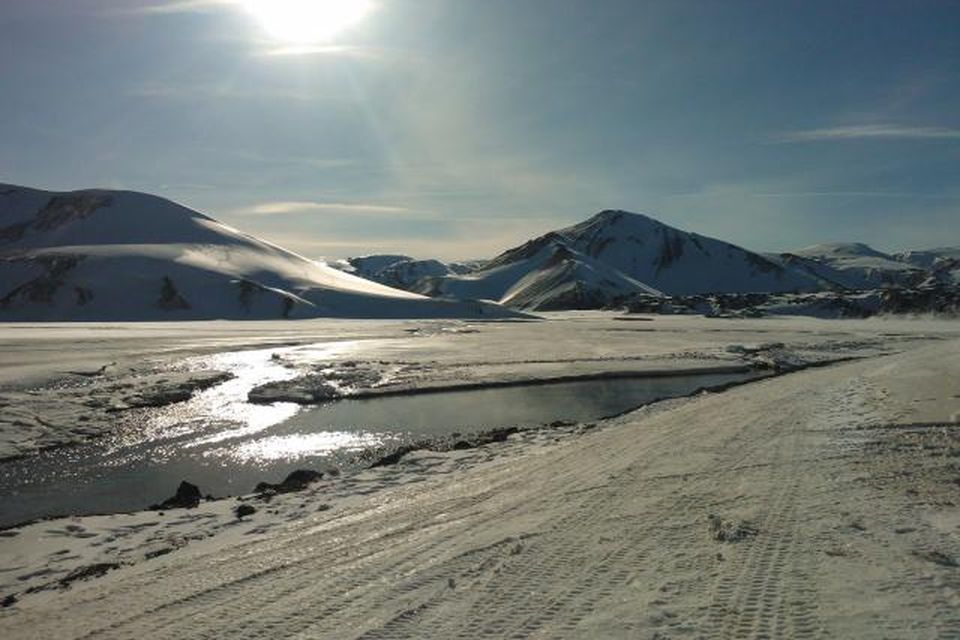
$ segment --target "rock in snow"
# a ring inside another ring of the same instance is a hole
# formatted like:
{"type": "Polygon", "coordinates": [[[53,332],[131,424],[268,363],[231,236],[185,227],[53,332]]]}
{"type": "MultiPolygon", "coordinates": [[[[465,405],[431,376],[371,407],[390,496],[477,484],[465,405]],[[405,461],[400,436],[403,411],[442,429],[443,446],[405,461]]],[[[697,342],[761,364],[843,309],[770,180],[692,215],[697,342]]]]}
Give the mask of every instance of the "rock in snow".
{"type": "Polygon", "coordinates": [[[178,487],[175,495],[158,504],[152,505],[150,510],[162,510],[178,508],[194,508],[198,506],[202,498],[202,495],[199,488],[195,485],[186,481],[182,481],[178,487]]]}

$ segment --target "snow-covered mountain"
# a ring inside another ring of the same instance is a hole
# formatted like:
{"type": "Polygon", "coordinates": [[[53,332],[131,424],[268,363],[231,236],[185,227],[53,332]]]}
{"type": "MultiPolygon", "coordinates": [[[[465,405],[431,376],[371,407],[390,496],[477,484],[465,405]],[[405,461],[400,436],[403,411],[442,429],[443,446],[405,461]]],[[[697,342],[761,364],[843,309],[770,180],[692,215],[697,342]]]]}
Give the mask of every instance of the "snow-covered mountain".
{"type": "Polygon", "coordinates": [[[126,320],[313,317],[495,317],[513,314],[493,304],[471,301],[435,300],[375,283],[303,257],[229,227],[205,215],[156,196],[126,191],[89,190],[58,193],[0,184],[0,320],[126,320]]]}
{"type": "Polygon", "coordinates": [[[431,295],[492,299],[516,308],[539,309],[591,305],[590,301],[608,301],[633,293],[660,293],[678,295],[715,292],[768,292],[821,290],[825,284],[813,275],[792,269],[768,258],[722,241],[673,228],[641,214],[609,210],[600,213],[579,224],[552,232],[505,252],[471,274],[426,279],[413,289],[431,295]]]}
{"type": "Polygon", "coordinates": [[[826,243],[812,246],[791,253],[781,254],[781,258],[795,267],[806,269],[824,279],[845,288],[854,289],[869,289],[894,285],[912,286],[924,280],[927,274],[927,268],[879,251],[862,243],[826,243]]]}
{"type": "Polygon", "coordinates": [[[419,260],[408,256],[395,254],[374,254],[338,260],[330,263],[333,267],[388,286],[405,290],[413,290],[418,282],[425,278],[464,274],[472,271],[477,267],[471,262],[455,262],[447,263],[434,259],[419,260]]]}
{"type": "Polygon", "coordinates": [[[671,227],[644,215],[610,210],[600,213],[580,224],[558,231],[571,247],[621,271],[631,277],[670,295],[715,292],[769,292],[819,289],[820,284],[808,275],[789,270],[761,255],[723,241],[671,227]]]}

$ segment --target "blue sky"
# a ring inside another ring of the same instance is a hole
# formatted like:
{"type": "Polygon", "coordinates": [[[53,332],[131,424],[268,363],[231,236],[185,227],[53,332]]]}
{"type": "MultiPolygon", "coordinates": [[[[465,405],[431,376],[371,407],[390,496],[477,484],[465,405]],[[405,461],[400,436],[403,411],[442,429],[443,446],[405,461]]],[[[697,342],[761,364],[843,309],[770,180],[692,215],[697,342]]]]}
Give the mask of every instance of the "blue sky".
{"type": "Polygon", "coordinates": [[[298,48],[271,35],[240,0],[5,0],[0,11],[0,181],[54,189],[104,187],[140,190],[166,196],[312,257],[400,251],[424,257],[461,258],[490,256],[537,233],[575,222],[605,208],[625,208],[759,250],[786,250],[828,240],[864,241],[886,250],[960,244],[960,3],[947,1],[601,0],[377,0],[362,21],[318,44],[298,48]]]}

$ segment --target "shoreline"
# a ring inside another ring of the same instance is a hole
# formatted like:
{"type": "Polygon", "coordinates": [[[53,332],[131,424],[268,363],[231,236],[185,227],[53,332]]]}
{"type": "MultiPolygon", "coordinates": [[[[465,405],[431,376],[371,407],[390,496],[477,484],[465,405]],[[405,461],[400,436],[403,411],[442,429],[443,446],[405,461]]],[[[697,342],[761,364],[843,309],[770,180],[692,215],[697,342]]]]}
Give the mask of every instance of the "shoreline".
{"type": "MultiPolygon", "coordinates": [[[[284,493],[263,501],[249,495],[201,503],[197,509],[47,519],[0,531],[0,600],[15,595],[0,617],[13,639],[44,631],[60,636],[95,634],[106,625],[125,638],[162,624],[182,635],[178,620],[197,619],[197,629],[224,634],[268,624],[293,635],[308,628],[318,637],[354,637],[402,627],[409,636],[450,636],[485,623],[468,612],[489,610],[488,619],[515,631],[524,627],[508,602],[526,611],[564,600],[571,606],[540,615],[551,637],[575,628],[580,637],[630,637],[677,632],[676,622],[709,637],[753,617],[742,612],[753,570],[767,553],[781,554],[788,569],[771,568],[765,574],[783,597],[806,603],[793,608],[838,636],[857,636],[827,598],[793,590],[789,572],[820,572],[818,590],[859,611],[880,594],[875,583],[849,584],[860,563],[896,551],[883,571],[947,571],[936,560],[960,557],[960,538],[942,523],[960,522],[936,491],[949,477],[930,467],[933,481],[918,488],[922,506],[906,492],[911,477],[896,469],[925,469],[940,459],[915,458],[926,449],[881,444],[889,434],[919,437],[909,424],[935,424],[922,437],[942,438],[960,418],[960,400],[950,382],[960,379],[954,357],[960,347],[960,327],[944,327],[931,336],[924,325],[897,324],[904,336],[872,338],[895,327],[888,324],[783,323],[792,334],[763,325],[732,323],[717,335],[713,323],[654,321],[660,331],[642,341],[618,343],[661,358],[670,353],[732,357],[755,352],[762,345],[743,345],[736,335],[747,326],[763,342],[786,345],[791,368],[804,353],[803,369],[722,386],[726,389],[660,401],[594,422],[498,433],[468,449],[449,438],[393,456],[393,463],[321,480],[302,492],[284,493]],[[732,543],[710,541],[707,514],[725,526],[758,531],[752,538],[732,543]],[[274,603],[277,621],[228,608],[233,590],[249,601],[274,603]],[[325,613],[295,604],[310,597],[344,609],[325,613]],[[152,619],[154,606],[168,607],[173,618],[152,619]],[[190,595],[199,588],[206,608],[195,609],[190,595]],[[225,627],[206,627],[206,616],[220,617],[225,627]],[[403,610],[423,606],[423,614],[404,618],[403,610]],[[921,506],[933,515],[902,515],[921,506]],[[238,519],[236,507],[256,509],[238,519]],[[261,569],[273,576],[269,582],[257,578],[261,569]],[[862,523],[868,533],[847,524],[862,523]]],[[[385,362],[429,362],[434,376],[459,359],[475,334],[438,334],[401,343],[379,343],[385,362]]],[[[891,609],[886,635],[897,637],[895,619],[918,615],[898,608],[889,594],[881,596],[891,609]]],[[[521,344],[512,333],[503,337],[501,354],[517,359],[514,344],[535,355],[541,346],[521,344]]],[[[910,581],[901,579],[900,602],[910,601],[910,581]]],[[[580,321],[603,328],[607,319],[580,321]]],[[[780,614],[760,607],[770,621],[780,614]]]]}

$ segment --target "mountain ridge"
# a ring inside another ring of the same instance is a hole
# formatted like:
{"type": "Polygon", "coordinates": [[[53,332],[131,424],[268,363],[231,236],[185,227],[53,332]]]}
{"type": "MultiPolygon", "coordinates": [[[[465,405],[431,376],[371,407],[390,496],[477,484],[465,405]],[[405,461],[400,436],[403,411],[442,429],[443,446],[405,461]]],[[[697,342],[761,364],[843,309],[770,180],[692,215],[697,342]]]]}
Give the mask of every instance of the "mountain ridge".
{"type": "Polygon", "coordinates": [[[426,295],[453,297],[482,297],[525,310],[602,307],[637,292],[649,295],[693,295],[723,293],[777,293],[857,290],[898,286],[915,286],[927,280],[950,283],[960,281],[960,249],[949,248],[888,254],[858,242],[821,243],[791,252],[763,254],[716,238],[677,229],[645,214],[607,208],[580,222],[545,233],[510,248],[467,273],[424,277],[405,287],[426,295]],[[567,252],[565,268],[550,265],[550,255],[562,249],[567,252]]]}

